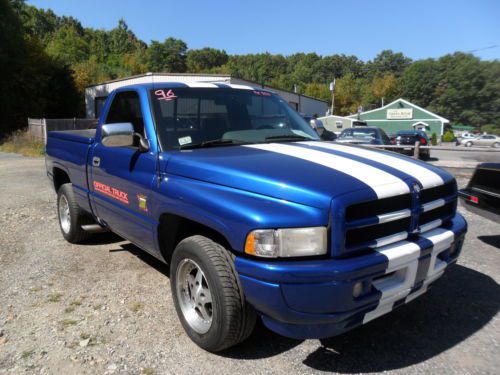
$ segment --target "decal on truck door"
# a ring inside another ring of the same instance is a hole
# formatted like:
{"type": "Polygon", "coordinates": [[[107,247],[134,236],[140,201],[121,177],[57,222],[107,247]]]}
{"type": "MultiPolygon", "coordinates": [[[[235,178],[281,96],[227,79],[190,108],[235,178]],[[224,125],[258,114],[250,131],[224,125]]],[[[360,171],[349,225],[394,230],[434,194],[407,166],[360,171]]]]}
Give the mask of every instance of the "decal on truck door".
{"type": "Polygon", "coordinates": [[[123,203],[128,204],[129,204],[128,193],[125,192],[107,185],[97,181],[93,181],[94,190],[101,193],[102,193],[123,203]]]}
{"type": "Polygon", "coordinates": [[[146,212],[148,212],[147,201],[147,196],[141,194],[137,194],[138,204],[138,208],[143,211],[146,212]]]}

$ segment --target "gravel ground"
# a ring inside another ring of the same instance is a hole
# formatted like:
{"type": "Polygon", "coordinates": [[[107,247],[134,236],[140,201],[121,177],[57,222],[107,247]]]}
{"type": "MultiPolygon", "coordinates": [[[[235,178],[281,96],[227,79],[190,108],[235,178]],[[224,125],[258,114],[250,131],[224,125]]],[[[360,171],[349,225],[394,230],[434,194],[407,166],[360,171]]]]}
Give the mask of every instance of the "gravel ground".
{"type": "Polygon", "coordinates": [[[132,245],[112,235],[105,235],[90,244],[77,246],[66,243],[60,233],[56,219],[55,196],[46,179],[43,159],[35,159],[0,153],[0,356],[0,374],[36,373],[45,374],[199,374],[268,373],[285,374],[382,372],[421,374],[436,373],[464,374],[477,373],[497,373],[500,366],[500,334],[498,313],[500,305],[500,225],[461,210],[469,222],[469,232],[461,259],[426,295],[386,316],[342,336],[325,340],[292,340],[278,336],[259,325],[249,340],[237,347],[218,355],[205,352],[193,344],[184,333],[175,313],[170,292],[168,268],[132,245]]]}

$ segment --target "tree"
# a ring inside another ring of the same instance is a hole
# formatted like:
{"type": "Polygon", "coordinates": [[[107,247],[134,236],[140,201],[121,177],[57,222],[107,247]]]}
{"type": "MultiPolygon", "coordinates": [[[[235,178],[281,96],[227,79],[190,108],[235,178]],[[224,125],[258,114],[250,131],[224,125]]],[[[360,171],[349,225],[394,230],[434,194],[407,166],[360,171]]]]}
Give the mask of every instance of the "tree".
{"type": "Polygon", "coordinates": [[[122,17],[119,21],[118,26],[109,32],[109,50],[111,54],[122,55],[120,54],[130,53],[134,52],[143,42],[139,41],[139,40],[132,31],[129,30],[128,26],[122,17]]]}
{"type": "Polygon", "coordinates": [[[485,84],[485,76],[479,59],[470,54],[458,53],[441,57],[438,61],[440,73],[439,76],[439,82],[436,88],[436,97],[431,104],[431,108],[446,117],[462,123],[467,123],[478,126],[484,123],[483,113],[479,109],[482,103],[478,96],[485,84]]]}
{"type": "Polygon", "coordinates": [[[162,43],[153,40],[148,50],[147,63],[148,69],[155,72],[179,72],[181,73],[186,71],[186,55],[187,47],[186,43],[179,39],[169,37],[162,43]]]}
{"type": "Polygon", "coordinates": [[[384,50],[378,54],[375,58],[366,65],[368,76],[374,76],[383,75],[387,73],[392,73],[397,77],[401,76],[404,71],[411,63],[411,59],[406,57],[401,53],[395,53],[391,50],[384,50]]]}
{"type": "Polygon", "coordinates": [[[49,55],[53,56],[63,64],[72,65],[77,64],[89,58],[89,47],[87,41],[78,32],[73,26],[63,26],[56,31],[53,36],[51,41],[48,44],[46,49],[49,55]]]}
{"type": "Polygon", "coordinates": [[[430,106],[437,96],[436,88],[440,78],[440,70],[436,61],[432,59],[427,59],[425,60],[417,61],[410,65],[404,72],[401,78],[400,85],[401,83],[402,96],[420,106],[425,108],[430,106]]]}
{"type": "Polygon", "coordinates": [[[380,102],[382,98],[387,102],[397,99],[400,95],[400,89],[398,81],[393,73],[389,73],[379,77],[374,77],[371,86],[374,99],[380,102]]]}
{"type": "Polygon", "coordinates": [[[363,98],[366,92],[368,91],[366,82],[361,79],[356,79],[352,73],[348,73],[343,77],[337,80],[335,91],[335,105],[334,114],[349,115],[358,111],[358,107],[364,104],[363,98]]]}
{"type": "Polygon", "coordinates": [[[189,50],[186,55],[186,59],[187,71],[196,73],[201,72],[208,72],[215,67],[219,67],[227,63],[229,58],[226,51],[205,47],[207,48],[199,49],[189,50]]]}

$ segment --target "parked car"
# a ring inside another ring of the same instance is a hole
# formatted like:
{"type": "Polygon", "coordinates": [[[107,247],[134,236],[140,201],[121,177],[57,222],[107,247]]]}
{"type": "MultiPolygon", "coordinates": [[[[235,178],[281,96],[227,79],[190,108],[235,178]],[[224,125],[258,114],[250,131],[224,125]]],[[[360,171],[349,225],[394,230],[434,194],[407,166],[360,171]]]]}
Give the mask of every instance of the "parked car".
{"type": "Polygon", "coordinates": [[[390,145],[391,143],[389,138],[383,130],[379,128],[375,127],[368,127],[364,126],[362,127],[356,127],[345,129],[341,132],[336,141],[340,143],[364,144],[385,145],[390,145]]]}
{"type": "Polygon", "coordinates": [[[390,142],[392,145],[396,145],[396,137],[397,137],[396,133],[390,133],[386,134],[388,135],[390,142]]]}
{"type": "Polygon", "coordinates": [[[464,133],[458,138],[465,139],[472,139],[477,138],[478,135],[476,134],[468,133],[464,133]]]}
{"type": "Polygon", "coordinates": [[[463,206],[468,210],[496,222],[500,222],[500,163],[482,163],[477,166],[471,179],[466,188],[459,191],[460,200],[463,206]]]}
{"type": "Polygon", "coordinates": [[[477,137],[470,139],[462,139],[460,143],[460,144],[466,146],[464,147],[480,146],[484,146],[497,148],[500,147],[500,137],[493,135],[481,135],[477,137]]]}
{"type": "MultiPolygon", "coordinates": [[[[420,142],[421,146],[430,146],[430,141],[427,135],[424,131],[416,130],[402,130],[397,132],[396,137],[396,144],[400,146],[404,146],[406,145],[410,146],[414,146],[416,142],[420,142]]],[[[430,149],[419,149],[419,158],[426,161],[430,159],[430,149]]],[[[414,149],[409,147],[397,151],[407,155],[414,155],[414,149]]]]}
{"type": "MultiPolygon", "coordinates": [[[[250,335],[258,315],[268,328],[284,336],[301,339],[331,337],[366,323],[422,295],[458,258],[467,228],[465,220],[456,210],[457,192],[455,179],[446,171],[389,152],[321,141],[312,128],[275,93],[241,85],[219,84],[144,83],[117,89],[109,95],[96,130],[49,132],[46,150],[46,168],[57,195],[57,214],[62,235],[70,243],[88,240],[92,231],[111,230],[169,265],[172,299],[181,323],[189,337],[202,348],[215,352],[236,345],[250,335]]],[[[377,129],[363,129],[370,142],[377,129]]],[[[446,281],[451,291],[457,287],[451,275],[446,281]]]]}

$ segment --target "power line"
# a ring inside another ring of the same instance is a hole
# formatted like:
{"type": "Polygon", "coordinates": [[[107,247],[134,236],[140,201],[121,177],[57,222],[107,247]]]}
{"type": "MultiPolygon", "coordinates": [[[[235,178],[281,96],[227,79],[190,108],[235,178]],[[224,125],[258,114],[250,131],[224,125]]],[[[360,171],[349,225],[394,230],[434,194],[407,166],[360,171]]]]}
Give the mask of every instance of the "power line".
{"type": "Polygon", "coordinates": [[[500,45],[494,45],[486,47],[473,50],[467,51],[465,52],[469,53],[473,53],[476,52],[490,49],[499,48],[500,46],[500,45]]]}

